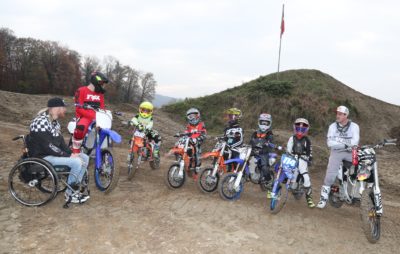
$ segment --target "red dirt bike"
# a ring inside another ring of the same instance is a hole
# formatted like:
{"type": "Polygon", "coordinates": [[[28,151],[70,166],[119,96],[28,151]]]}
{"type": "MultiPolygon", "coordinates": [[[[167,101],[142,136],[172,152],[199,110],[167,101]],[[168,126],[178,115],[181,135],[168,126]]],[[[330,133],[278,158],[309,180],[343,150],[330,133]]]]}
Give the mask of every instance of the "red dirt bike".
{"type": "Polygon", "coordinates": [[[192,176],[196,181],[197,175],[195,168],[196,164],[195,157],[196,149],[194,145],[191,141],[190,136],[195,133],[178,133],[173,136],[179,138],[174,147],[170,150],[169,154],[175,155],[176,161],[171,165],[166,173],[165,181],[167,186],[172,189],[176,189],[182,187],[186,179],[186,175],[192,176]]]}
{"type": "Polygon", "coordinates": [[[130,142],[130,147],[127,161],[128,163],[128,179],[131,180],[134,176],[137,170],[142,166],[143,162],[149,161],[150,167],[154,170],[159,169],[160,165],[160,156],[154,156],[154,146],[155,146],[154,142],[149,141],[146,135],[146,131],[135,128],[133,132],[133,136],[130,142]],[[136,154],[136,159],[135,157],[136,154]]]}

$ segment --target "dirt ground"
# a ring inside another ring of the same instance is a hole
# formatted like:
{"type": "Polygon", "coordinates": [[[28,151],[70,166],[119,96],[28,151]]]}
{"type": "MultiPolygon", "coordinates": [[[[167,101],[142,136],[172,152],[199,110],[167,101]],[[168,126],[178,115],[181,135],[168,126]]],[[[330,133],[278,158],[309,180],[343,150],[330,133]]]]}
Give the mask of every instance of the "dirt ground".
{"type": "MultiPolygon", "coordinates": [[[[125,164],[127,147],[126,142],[113,148],[121,174],[117,189],[108,195],[99,192],[91,181],[91,198],[87,203],[80,205],[72,205],[70,209],[63,209],[63,195],[59,195],[51,202],[43,207],[35,208],[24,207],[13,200],[8,191],[7,180],[9,172],[19,156],[21,144],[17,142],[12,142],[11,138],[27,131],[26,121],[11,121],[12,117],[0,121],[0,253],[397,253],[400,243],[400,172],[398,168],[398,158],[400,154],[399,150],[381,151],[378,156],[383,195],[384,211],[381,240],[376,244],[370,244],[366,239],[361,228],[358,208],[344,205],[340,210],[329,206],[324,210],[308,209],[304,199],[297,201],[291,197],[282,211],[276,215],[268,214],[266,194],[261,192],[259,187],[249,182],[245,186],[241,199],[234,202],[223,201],[217,193],[206,195],[200,192],[191,178],[180,190],[169,190],[164,183],[165,171],[172,162],[171,158],[163,156],[161,169],[152,171],[148,165],[137,173],[132,181],[128,181],[125,164]]],[[[318,199],[318,193],[325,172],[324,168],[315,167],[310,171],[314,188],[314,200],[318,199]]],[[[155,127],[171,126],[167,132],[171,132],[183,127],[165,118],[161,118],[155,127]]],[[[172,144],[173,138],[165,137],[164,149],[172,144]]]]}

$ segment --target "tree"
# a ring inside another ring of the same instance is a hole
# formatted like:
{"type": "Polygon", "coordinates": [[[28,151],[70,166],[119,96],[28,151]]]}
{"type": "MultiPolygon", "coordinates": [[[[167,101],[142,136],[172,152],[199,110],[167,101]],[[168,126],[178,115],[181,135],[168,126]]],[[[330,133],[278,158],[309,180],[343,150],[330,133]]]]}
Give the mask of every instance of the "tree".
{"type": "Polygon", "coordinates": [[[141,78],[140,83],[140,87],[141,91],[139,99],[139,103],[144,101],[146,100],[151,101],[154,99],[155,93],[155,89],[157,84],[152,73],[145,73],[141,78]]]}
{"type": "Polygon", "coordinates": [[[98,58],[94,56],[85,56],[83,60],[81,68],[80,67],[82,74],[82,81],[83,85],[86,85],[90,83],[90,79],[91,73],[93,73],[95,71],[101,71],[101,69],[100,62],[98,58]]]}
{"type": "Polygon", "coordinates": [[[44,41],[31,38],[17,38],[10,29],[0,28],[0,89],[11,91],[29,93],[49,93],[67,95],[72,95],[75,91],[82,83],[87,84],[90,82],[90,76],[92,72],[96,70],[103,71],[109,79],[111,84],[107,88],[107,99],[113,102],[123,102],[130,103],[153,99],[155,92],[156,82],[152,73],[141,74],[139,71],[127,65],[122,64],[119,60],[111,56],[104,57],[102,64],[95,56],[85,56],[82,61],[80,55],[75,51],[52,41],[44,41]]]}
{"type": "Polygon", "coordinates": [[[139,84],[140,73],[137,71],[128,66],[126,68],[127,72],[126,73],[127,75],[126,80],[124,83],[124,96],[123,101],[128,103],[131,102],[136,102],[137,93],[139,92],[139,84]]]}

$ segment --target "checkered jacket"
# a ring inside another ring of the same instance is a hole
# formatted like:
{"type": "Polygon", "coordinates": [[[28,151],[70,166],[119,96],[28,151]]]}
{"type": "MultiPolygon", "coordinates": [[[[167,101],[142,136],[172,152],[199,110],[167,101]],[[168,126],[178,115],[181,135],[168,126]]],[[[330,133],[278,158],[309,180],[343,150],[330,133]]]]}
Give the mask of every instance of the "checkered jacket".
{"type": "Polygon", "coordinates": [[[32,122],[30,126],[30,132],[29,137],[27,141],[30,156],[35,157],[45,157],[49,155],[61,157],[70,157],[70,150],[66,144],[63,137],[61,133],[61,128],[59,122],[55,120],[50,122],[50,117],[47,111],[38,115],[32,122]]]}

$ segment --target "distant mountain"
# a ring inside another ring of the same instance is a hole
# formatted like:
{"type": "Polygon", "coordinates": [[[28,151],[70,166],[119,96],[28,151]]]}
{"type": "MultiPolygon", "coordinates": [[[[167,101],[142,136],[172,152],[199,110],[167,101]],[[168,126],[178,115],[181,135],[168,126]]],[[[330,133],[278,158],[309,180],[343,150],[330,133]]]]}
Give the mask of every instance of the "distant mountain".
{"type": "Polygon", "coordinates": [[[179,101],[179,99],[171,97],[158,94],[156,94],[155,97],[152,102],[153,103],[155,107],[161,107],[168,104],[174,103],[179,101]]]}

